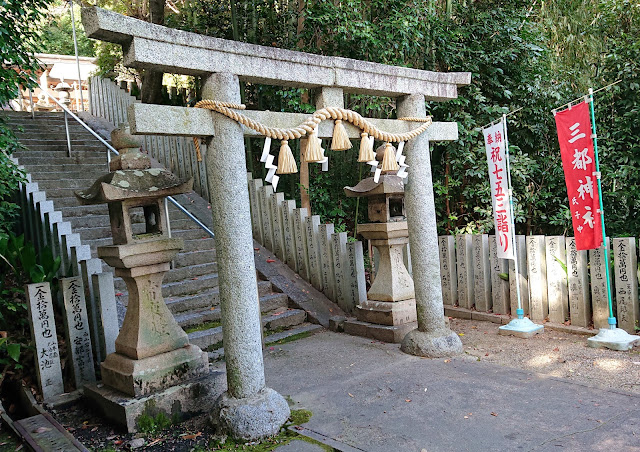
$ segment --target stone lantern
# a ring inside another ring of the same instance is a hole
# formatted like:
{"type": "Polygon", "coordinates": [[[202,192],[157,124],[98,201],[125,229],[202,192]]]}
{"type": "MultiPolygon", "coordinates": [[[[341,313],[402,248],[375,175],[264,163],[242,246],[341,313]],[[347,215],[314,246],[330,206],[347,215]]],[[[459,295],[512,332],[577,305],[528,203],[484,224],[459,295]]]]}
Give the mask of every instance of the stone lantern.
{"type": "Polygon", "coordinates": [[[70,92],[74,89],[70,85],[63,80],[61,80],[54,88],[55,91],[58,92],[58,97],[61,104],[67,107],[71,104],[70,96],[70,92]]]}
{"type": "Polygon", "coordinates": [[[364,197],[368,199],[368,215],[370,223],[358,225],[358,232],[376,248],[380,256],[377,274],[367,294],[367,300],[362,300],[356,308],[357,326],[345,324],[345,332],[351,330],[357,333],[389,342],[400,342],[407,332],[415,328],[417,319],[414,286],[413,281],[404,264],[403,251],[409,240],[404,207],[404,185],[400,177],[391,171],[382,174],[376,183],[373,177],[362,180],[354,187],[346,187],[345,192],[348,197],[364,197]]]}
{"type": "Polygon", "coordinates": [[[169,416],[175,413],[175,399],[182,411],[189,411],[190,403],[200,411],[207,398],[188,401],[188,394],[199,392],[189,385],[194,381],[209,374],[207,353],[192,344],[167,307],[162,296],[162,282],[164,274],[170,269],[170,263],[183,245],[182,239],[169,237],[162,201],[167,196],[188,192],[192,187],[192,180],[181,180],[165,169],[151,167],[149,157],[139,151],[139,141],[121,129],[116,129],[112,134],[112,142],[121,154],[111,161],[111,172],[101,177],[87,190],[76,192],[76,196],[85,204],[108,203],[113,245],[98,247],[98,256],[115,269],[115,274],[125,281],[130,296],[123,324],[115,343],[115,352],[108,355],[101,365],[102,385],[88,386],[84,393],[100,403],[107,415],[117,422],[125,424],[130,432],[136,429],[136,416],[142,413],[145,404],[152,399],[155,407],[166,410],[169,416]],[[144,218],[144,228],[140,230],[134,222],[141,210],[144,218]]]}

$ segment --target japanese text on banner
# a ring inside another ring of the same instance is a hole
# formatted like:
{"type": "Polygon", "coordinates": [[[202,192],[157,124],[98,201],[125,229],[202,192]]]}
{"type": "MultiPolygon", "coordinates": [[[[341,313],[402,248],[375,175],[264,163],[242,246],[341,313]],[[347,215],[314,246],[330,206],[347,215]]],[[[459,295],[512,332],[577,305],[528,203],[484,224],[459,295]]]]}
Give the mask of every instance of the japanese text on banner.
{"type": "Polygon", "coordinates": [[[491,195],[497,244],[497,257],[504,259],[514,259],[513,240],[513,223],[510,212],[507,170],[505,151],[504,131],[503,122],[491,126],[483,130],[488,164],[491,189],[491,195]]]}
{"type": "Polygon", "coordinates": [[[593,140],[591,136],[592,128],[590,118],[589,103],[583,102],[571,108],[557,113],[555,117],[568,196],[577,250],[597,249],[602,243],[602,226],[600,213],[593,140]]]}

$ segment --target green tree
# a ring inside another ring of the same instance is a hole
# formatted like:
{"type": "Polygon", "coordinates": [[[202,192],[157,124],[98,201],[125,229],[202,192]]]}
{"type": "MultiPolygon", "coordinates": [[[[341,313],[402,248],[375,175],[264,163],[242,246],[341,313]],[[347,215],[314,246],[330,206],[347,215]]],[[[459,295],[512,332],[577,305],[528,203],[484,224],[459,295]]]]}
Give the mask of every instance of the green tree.
{"type": "MultiPolygon", "coordinates": [[[[72,21],[69,8],[70,3],[62,0],[56,0],[50,6],[40,28],[41,43],[40,48],[41,52],[45,53],[67,55],[75,55],[72,31],[72,21]]],[[[87,38],[82,24],[80,20],[80,7],[74,4],[74,13],[76,21],[76,33],[78,44],[78,52],[80,56],[95,56],[94,41],[87,38]]]]}

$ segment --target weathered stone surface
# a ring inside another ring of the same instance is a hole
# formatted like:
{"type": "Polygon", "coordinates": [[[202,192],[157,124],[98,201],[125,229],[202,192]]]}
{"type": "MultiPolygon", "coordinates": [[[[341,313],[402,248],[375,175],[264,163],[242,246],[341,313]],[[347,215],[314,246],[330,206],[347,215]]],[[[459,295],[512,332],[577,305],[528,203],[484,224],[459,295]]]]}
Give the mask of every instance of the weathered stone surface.
{"type": "Polygon", "coordinates": [[[473,259],[474,289],[474,299],[476,309],[481,312],[488,311],[492,308],[489,253],[488,235],[484,234],[475,234],[472,239],[473,259]]]}
{"type": "MultiPolygon", "coordinates": [[[[525,315],[529,314],[529,293],[528,276],[526,260],[526,245],[525,236],[517,235],[516,238],[516,253],[518,261],[520,295],[522,308],[524,311],[525,315]]],[[[509,260],[509,277],[510,291],[511,315],[515,316],[518,305],[515,269],[515,264],[513,260],[509,260]]]]}
{"type": "Polygon", "coordinates": [[[298,272],[303,279],[310,281],[307,241],[306,226],[306,219],[308,215],[306,208],[295,208],[293,216],[296,251],[296,258],[298,266],[298,272]]]}
{"type": "Polygon", "coordinates": [[[453,236],[439,236],[438,241],[438,246],[440,261],[443,301],[444,305],[453,306],[457,304],[457,277],[456,270],[455,247],[455,241],[453,236]]]}
{"type": "Polygon", "coordinates": [[[101,365],[102,379],[103,383],[112,388],[116,389],[124,394],[135,397],[152,394],[166,389],[192,378],[198,377],[208,371],[208,355],[195,345],[186,345],[186,346],[166,352],[139,359],[134,359],[119,353],[111,353],[101,365]]]}
{"type": "Polygon", "coordinates": [[[354,319],[347,319],[344,323],[344,332],[351,335],[365,337],[384,342],[391,343],[401,343],[407,334],[413,331],[417,331],[417,323],[408,323],[396,325],[384,325],[361,321],[354,319]]]}
{"type": "Polygon", "coordinates": [[[277,434],[290,415],[290,409],[285,399],[275,391],[269,388],[265,388],[258,392],[243,398],[232,398],[227,391],[217,399],[211,421],[219,430],[230,434],[233,438],[245,440],[253,440],[265,438],[277,434]]]}
{"type": "Polygon", "coordinates": [[[346,245],[346,261],[345,284],[346,288],[347,304],[354,306],[367,299],[362,242],[359,241],[355,242],[348,242],[346,245]]]}
{"type": "Polygon", "coordinates": [[[218,398],[227,389],[225,372],[210,371],[198,378],[192,379],[173,386],[163,391],[157,392],[151,395],[132,398],[101,383],[85,386],[84,395],[101,410],[107,418],[116,423],[125,426],[128,432],[136,432],[138,428],[137,421],[140,415],[148,411],[152,407],[151,415],[156,416],[160,411],[170,418],[175,413],[182,418],[186,418],[209,412],[218,398]]]}
{"type": "Polygon", "coordinates": [[[564,323],[568,318],[568,298],[566,264],[566,246],[564,236],[555,236],[551,237],[546,237],[546,251],[547,271],[548,291],[549,313],[549,321],[556,323],[564,323]]]}
{"type": "Polygon", "coordinates": [[[489,241],[491,268],[491,284],[493,300],[493,311],[495,314],[506,315],[510,314],[509,281],[502,278],[501,275],[508,275],[508,260],[498,258],[497,253],[497,243],[495,235],[489,236],[489,241]]]}
{"type": "Polygon", "coordinates": [[[410,298],[409,300],[390,302],[369,300],[363,301],[357,306],[356,315],[360,321],[384,325],[399,325],[409,323],[415,323],[417,319],[415,300],[410,298]]]}
{"type": "Polygon", "coordinates": [[[89,37],[125,44],[125,65],[140,67],[154,67],[168,72],[198,75],[220,72],[233,72],[243,80],[259,83],[305,87],[331,86],[351,91],[379,95],[395,96],[414,93],[423,95],[432,100],[443,100],[457,97],[457,86],[470,84],[470,73],[440,73],[386,65],[342,58],[317,55],[220,39],[163,27],[120,15],[97,8],[82,8],[82,21],[89,37]],[[189,57],[184,56],[187,48],[189,57]]]}
{"type": "MultiPolygon", "coordinates": [[[[594,328],[608,328],[608,320],[609,314],[608,297],[607,280],[606,276],[607,272],[605,255],[603,246],[597,249],[589,250],[589,259],[591,282],[592,305],[594,328]]],[[[609,238],[606,238],[608,251],[610,258],[612,252],[609,238]]]]}
{"type": "MultiPolygon", "coordinates": [[[[262,351],[262,333],[257,289],[250,216],[249,199],[245,176],[246,164],[244,142],[240,127],[235,121],[221,117],[216,123],[215,137],[208,144],[210,152],[206,154],[206,164],[217,253],[222,321],[224,328],[225,355],[229,396],[242,399],[256,394],[265,388],[265,382],[262,351]]],[[[238,78],[228,73],[210,75],[203,82],[203,97],[228,102],[240,103],[240,88],[238,78]]]]}
{"type": "Polygon", "coordinates": [[[474,305],[473,281],[474,281],[473,275],[472,248],[472,237],[469,233],[456,236],[456,249],[457,271],[458,303],[460,307],[471,309],[474,305]]]}
{"type": "Polygon", "coordinates": [[[272,211],[270,207],[270,198],[273,194],[273,187],[270,185],[266,186],[259,187],[258,193],[260,206],[260,210],[262,215],[262,226],[263,230],[262,234],[263,240],[263,245],[269,250],[273,251],[273,230],[272,211]]]}
{"type": "Polygon", "coordinates": [[[27,443],[27,444],[36,445],[29,448],[32,449],[47,451],[65,451],[63,452],[83,451],[88,450],[80,443],[48,414],[47,412],[16,421],[13,426],[27,443]]]}
{"type": "Polygon", "coordinates": [[[638,304],[637,255],[635,238],[631,237],[627,238],[613,238],[612,250],[614,258],[614,268],[618,327],[630,334],[634,334],[640,318],[639,312],[640,308],[638,304]]]}
{"type": "Polygon", "coordinates": [[[36,370],[43,397],[45,401],[64,392],[62,376],[52,301],[49,283],[28,284],[25,291],[28,297],[27,304],[28,313],[30,321],[31,335],[35,343],[36,370]]]}
{"type": "MultiPolygon", "coordinates": [[[[202,109],[136,103],[130,106],[128,111],[132,129],[137,134],[155,135],[168,134],[175,136],[191,137],[197,135],[214,136],[214,123],[215,117],[209,111],[202,109]]],[[[309,114],[245,110],[241,113],[253,120],[279,128],[293,128],[308,119],[309,114]]],[[[435,122],[423,133],[432,141],[449,141],[458,139],[458,131],[456,122],[435,122]]],[[[378,128],[391,133],[406,133],[416,128],[416,122],[401,121],[388,119],[368,118],[366,119],[378,128]]],[[[334,122],[329,120],[320,122],[317,130],[319,138],[332,138],[334,122]]],[[[361,129],[347,123],[343,123],[350,139],[360,139],[361,129]]],[[[263,137],[258,132],[242,126],[244,136],[263,137]]]]}
{"type": "Polygon", "coordinates": [[[286,258],[286,263],[292,270],[297,271],[298,267],[297,260],[297,253],[296,236],[294,228],[294,218],[293,218],[295,206],[295,200],[285,200],[282,204],[282,211],[284,234],[284,243],[286,258]]]}
{"type": "MultiPolygon", "coordinates": [[[[405,204],[411,249],[418,324],[418,329],[412,331],[405,336],[401,348],[404,352],[421,356],[441,356],[445,354],[462,352],[462,344],[459,337],[449,329],[445,323],[442,297],[439,259],[436,251],[438,243],[428,137],[423,134],[406,143],[405,148],[407,163],[410,169],[407,183],[405,187],[405,204]]],[[[399,117],[426,117],[424,98],[419,94],[399,98],[397,113],[399,117]]]]}
{"type": "Polygon", "coordinates": [[[568,291],[571,324],[575,326],[588,327],[591,323],[592,312],[589,294],[589,283],[587,263],[587,251],[582,250],[578,251],[576,247],[576,242],[574,237],[570,237],[566,239],[567,253],[568,291]]]}
{"type": "Polygon", "coordinates": [[[346,231],[339,233],[335,233],[332,235],[332,239],[334,266],[334,270],[337,304],[347,313],[353,312],[355,308],[355,303],[352,303],[347,296],[346,278],[347,264],[347,255],[346,251],[347,235],[346,231]]]}
{"type": "Polygon", "coordinates": [[[258,200],[258,190],[262,185],[262,179],[252,179],[251,173],[248,173],[248,182],[250,202],[251,217],[252,223],[253,238],[262,244],[262,221],[260,208],[260,204],[258,200]]]}
{"type": "Polygon", "coordinates": [[[67,338],[68,349],[71,353],[71,361],[76,388],[81,388],[83,384],[88,383],[95,382],[96,378],[95,374],[89,324],[82,280],[79,276],[70,278],[64,278],[60,279],[66,316],[67,338]]]}
{"type": "Polygon", "coordinates": [[[319,224],[319,230],[318,241],[321,258],[321,269],[323,288],[323,292],[330,299],[336,302],[335,277],[334,270],[333,245],[331,237],[334,233],[334,224],[319,224]]]}
{"type": "Polygon", "coordinates": [[[109,272],[105,272],[92,275],[92,279],[96,301],[96,305],[101,323],[100,332],[100,346],[103,357],[115,352],[115,342],[119,332],[118,316],[113,279],[113,274],[109,272]]]}
{"type": "Polygon", "coordinates": [[[273,252],[279,259],[285,261],[284,248],[284,232],[282,216],[282,204],[284,201],[284,193],[273,193],[269,198],[272,217],[273,243],[273,252]]]}
{"type": "Polygon", "coordinates": [[[317,215],[313,215],[305,219],[307,251],[309,267],[308,267],[310,282],[316,289],[321,291],[323,290],[321,268],[320,254],[318,237],[319,231],[320,217],[317,215]]]}
{"type": "Polygon", "coordinates": [[[545,236],[526,236],[527,254],[527,266],[529,279],[530,299],[530,318],[534,321],[544,321],[548,316],[547,279],[547,267],[545,247],[545,236]]]}
{"type": "MultiPolygon", "coordinates": [[[[415,298],[414,284],[412,279],[404,265],[402,254],[404,246],[408,240],[408,237],[388,240],[371,240],[371,244],[378,250],[379,261],[377,267],[376,277],[367,294],[368,300],[385,301],[398,301],[411,299],[415,298]]],[[[366,233],[362,236],[369,238],[366,233]]]]}

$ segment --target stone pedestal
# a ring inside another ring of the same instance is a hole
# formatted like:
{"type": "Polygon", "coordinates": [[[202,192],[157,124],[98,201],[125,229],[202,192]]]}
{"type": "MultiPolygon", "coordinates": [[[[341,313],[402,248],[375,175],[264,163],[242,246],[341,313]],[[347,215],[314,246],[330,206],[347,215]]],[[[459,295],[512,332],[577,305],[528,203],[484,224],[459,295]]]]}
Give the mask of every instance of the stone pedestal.
{"type": "Polygon", "coordinates": [[[363,336],[387,342],[400,343],[408,332],[417,327],[417,321],[414,286],[413,281],[404,264],[403,255],[404,246],[409,242],[407,224],[404,220],[395,222],[362,224],[357,230],[378,250],[379,259],[378,270],[374,282],[367,294],[367,299],[362,301],[356,307],[356,320],[347,320],[344,325],[345,333],[363,336]]]}

